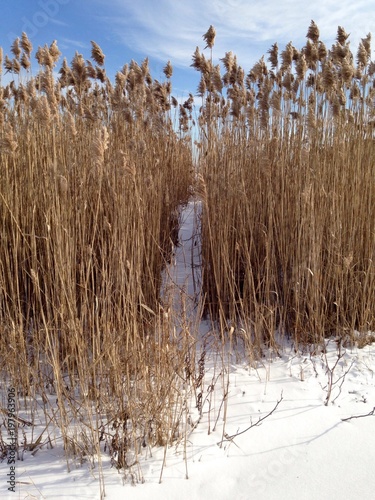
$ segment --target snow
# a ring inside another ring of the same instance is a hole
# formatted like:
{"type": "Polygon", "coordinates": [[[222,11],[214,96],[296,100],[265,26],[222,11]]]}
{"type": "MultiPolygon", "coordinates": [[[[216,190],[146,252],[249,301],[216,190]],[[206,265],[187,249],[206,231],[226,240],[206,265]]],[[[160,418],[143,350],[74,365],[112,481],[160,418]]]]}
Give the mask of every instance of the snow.
{"type": "MultiPolygon", "coordinates": [[[[183,440],[167,449],[164,466],[164,449],[145,450],[138,467],[127,473],[111,468],[109,456],[102,457],[106,498],[116,500],[120,498],[145,499],[210,499],[303,500],[324,499],[369,500],[374,499],[375,479],[373,472],[375,460],[375,417],[371,414],[375,406],[375,343],[359,348],[351,345],[339,347],[335,339],[328,339],[324,350],[317,352],[295,352],[292,343],[280,338],[279,357],[272,351],[265,350],[263,360],[250,362],[241,348],[241,339],[235,349],[211,343],[206,356],[202,415],[200,419],[193,399],[190,407],[192,420],[186,444],[183,440]],[[215,388],[211,393],[209,387],[214,381],[215,388]],[[226,405],[222,398],[227,389],[226,405]]],[[[78,464],[68,473],[62,447],[57,445],[52,449],[42,448],[33,457],[29,451],[16,465],[17,485],[16,493],[8,493],[5,484],[9,467],[6,462],[0,463],[0,498],[74,499],[100,499],[99,471],[88,463],[78,464]]],[[[191,297],[191,311],[198,309],[199,273],[192,280],[191,265],[199,259],[199,243],[192,232],[196,204],[190,203],[183,212],[180,236],[184,244],[177,248],[166,281],[172,280],[191,297]]],[[[212,326],[202,321],[201,336],[205,336],[212,326]]]]}

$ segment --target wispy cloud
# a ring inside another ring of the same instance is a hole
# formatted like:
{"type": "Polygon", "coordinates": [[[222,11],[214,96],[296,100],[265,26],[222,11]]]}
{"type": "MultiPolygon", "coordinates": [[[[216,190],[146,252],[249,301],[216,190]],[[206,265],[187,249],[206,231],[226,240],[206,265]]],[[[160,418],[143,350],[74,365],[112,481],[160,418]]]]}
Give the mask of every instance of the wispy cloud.
{"type": "Polygon", "coordinates": [[[64,22],[63,21],[52,18],[50,18],[49,21],[50,22],[53,24],[58,25],[56,26],[68,27],[68,23],[64,22]]]}
{"type": "Polygon", "coordinates": [[[108,16],[102,20],[111,24],[120,41],[128,47],[165,62],[170,58],[173,64],[182,67],[189,66],[192,54],[197,45],[203,48],[202,35],[212,23],[217,31],[215,54],[220,57],[230,50],[237,54],[240,64],[247,68],[255,63],[276,40],[280,46],[291,41],[299,48],[305,43],[307,30],[312,18],[320,28],[322,40],[330,46],[334,42],[338,25],[343,26],[351,35],[352,45],[355,49],[361,37],[365,37],[375,25],[375,13],[372,0],[343,0],[339,3],[335,0],[318,0],[309,3],[292,0],[255,0],[193,0],[178,3],[174,0],[160,0],[156,2],[148,0],[140,0],[133,2],[114,0],[108,8],[108,16]]]}
{"type": "Polygon", "coordinates": [[[86,43],[88,42],[83,42],[79,40],[72,39],[64,37],[60,37],[62,38],[59,38],[59,45],[61,49],[70,49],[70,48],[86,50],[90,48],[90,44],[86,43]]]}

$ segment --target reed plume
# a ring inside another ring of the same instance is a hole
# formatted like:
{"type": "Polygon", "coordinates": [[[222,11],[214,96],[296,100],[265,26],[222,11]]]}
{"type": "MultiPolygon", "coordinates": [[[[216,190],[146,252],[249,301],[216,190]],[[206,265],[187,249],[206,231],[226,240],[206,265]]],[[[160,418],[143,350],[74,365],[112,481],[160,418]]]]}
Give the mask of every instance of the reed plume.
{"type": "MultiPolygon", "coordinates": [[[[374,153],[371,141],[364,131],[372,113],[372,79],[375,72],[369,60],[370,36],[362,39],[357,52],[357,66],[352,65],[354,58],[350,48],[349,36],[342,27],[338,28],[336,42],[329,52],[320,40],[318,26],[312,21],[308,29],[306,45],[299,51],[290,41],[281,52],[279,64],[277,44],[268,51],[271,70],[262,57],[244,77],[233,76],[235,56],[228,52],[221,61],[225,72],[222,80],[226,88],[226,107],[230,108],[229,118],[224,108],[211,114],[220,120],[220,125],[211,129],[209,156],[205,147],[199,149],[202,175],[205,182],[205,192],[198,190],[205,200],[202,222],[203,239],[204,283],[207,309],[225,334],[227,324],[249,325],[249,349],[260,349],[263,342],[274,343],[275,329],[293,335],[296,343],[321,342],[326,335],[343,331],[350,325],[351,331],[362,328],[362,334],[375,320],[368,297],[360,293],[367,306],[359,306],[358,297],[345,295],[348,286],[358,287],[353,273],[347,282],[348,255],[357,255],[371,282],[375,279],[373,266],[368,267],[368,259],[374,247],[373,222],[366,227],[351,215],[352,203],[341,203],[338,189],[353,193],[353,177],[362,186],[368,182],[366,200],[373,198],[371,159],[362,169],[357,156],[363,148],[371,157],[374,153]],[[354,231],[365,231],[365,251],[360,250],[352,237],[354,231]],[[347,155],[344,169],[340,160],[344,150],[347,155]],[[240,90],[243,80],[247,91],[244,99],[240,90]],[[349,232],[343,235],[340,225],[345,225],[349,232]]],[[[199,119],[202,145],[207,141],[207,114],[203,105],[199,119]]],[[[362,210],[360,189],[356,194],[355,210],[358,215],[362,210]]],[[[200,85],[201,96],[206,90],[206,80],[202,77],[200,85]]],[[[367,287],[367,294],[372,297],[374,293],[367,287]]]]}
{"type": "MultiPolygon", "coordinates": [[[[70,432],[71,419],[102,422],[110,430],[111,422],[127,418],[132,421],[132,428],[125,431],[126,451],[137,450],[141,433],[149,444],[172,443],[176,438],[168,433],[169,424],[179,429],[181,418],[174,410],[182,401],[185,359],[193,343],[182,333],[172,342],[170,333],[176,328],[175,319],[162,322],[158,312],[162,298],[162,272],[171,254],[171,233],[180,205],[187,202],[191,192],[193,166],[191,150],[186,136],[190,130],[192,103],[188,100],[183,132],[178,133],[170,107],[179,103],[171,94],[171,64],[167,63],[167,82],[161,83],[153,79],[146,58],[140,65],[133,60],[118,72],[113,86],[104,69],[104,56],[96,43],[91,44],[94,65],[77,52],[70,65],[64,57],[55,80],[55,69],[61,53],[55,41],[36,50],[39,71],[34,77],[29,70],[32,45],[26,34],[12,44],[12,57],[5,56],[5,70],[14,74],[26,72],[21,78],[0,89],[0,157],[1,163],[0,224],[3,243],[0,247],[0,282],[0,356],[3,374],[32,401],[40,397],[48,402],[47,387],[52,387],[61,405],[58,413],[47,405],[45,409],[45,427],[61,433],[68,465],[79,455],[100,457],[103,452],[95,427],[89,430],[78,423],[76,434],[70,432]],[[6,354],[9,344],[17,355],[10,365],[6,354]],[[67,382],[75,393],[74,401],[67,395],[67,382]],[[162,399],[170,410],[159,408],[162,399]],[[21,364],[26,368],[21,373],[15,368],[21,364]]],[[[118,461],[119,468],[127,468],[125,454],[118,461]]],[[[34,411],[32,402],[24,411],[34,411]]],[[[115,456],[112,442],[110,453],[115,456]]]]}
{"type": "Polygon", "coordinates": [[[205,49],[208,48],[212,49],[214,45],[216,35],[216,31],[214,27],[211,24],[208,30],[203,36],[203,38],[206,43],[205,49]]]}
{"type": "Polygon", "coordinates": [[[95,63],[99,65],[100,66],[104,66],[105,56],[102,51],[102,50],[98,44],[96,42],[92,41],[91,42],[92,48],[91,52],[91,56],[95,63]]]}

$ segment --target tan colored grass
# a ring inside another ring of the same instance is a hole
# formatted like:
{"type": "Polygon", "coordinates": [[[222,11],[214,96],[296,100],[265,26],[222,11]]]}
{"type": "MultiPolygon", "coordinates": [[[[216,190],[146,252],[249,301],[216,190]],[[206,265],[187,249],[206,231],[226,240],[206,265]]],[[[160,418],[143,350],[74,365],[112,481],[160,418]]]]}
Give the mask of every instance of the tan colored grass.
{"type": "Polygon", "coordinates": [[[313,21],[308,30],[306,45],[299,51],[290,43],[281,51],[280,66],[276,44],[269,51],[270,71],[262,58],[243,79],[231,77],[234,57],[228,53],[222,61],[226,72],[222,77],[225,93],[224,100],[215,88],[206,86],[203,94],[211,104],[211,120],[207,120],[203,107],[201,120],[201,184],[205,186],[203,225],[204,289],[207,296],[207,308],[226,331],[235,320],[239,328],[246,324],[250,346],[260,347],[264,341],[272,343],[277,330],[293,337],[296,343],[319,342],[329,334],[343,335],[347,328],[364,333],[375,328],[374,301],[375,268],[372,261],[375,249],[374,212],[375,203],[374,166],[375,148],[370,124],[374,113],[372,94],[373,73],[370,64],[370,35],[360,42],[355,67],[346,32],[339,27],[336,44],[328,52],[320,41],[318,28],[313,21]],[[231,119],[225,111],[229,106],[231,119]]]}
{"type": "MultiPolygon", "coordinates": [[[[213,341],[242,339],[252,360],[261,354],[266,343],[278,351],[276,331],[291,337],[296,345],[321,342],[327,334],[358,339],[364,346],[375,327],[375,228],[374,63],[370,61],[370,36],[363,38],[354,58],[345,30],[339,26],[336,42],[329,51],[319,39],[319,29],[313,21],[308,29],[306,45],[298,50],[291,42],[280,52],[276,43],[247,73],[230,51],[222,59],[224,73],[214,62],[215,29],[211,26],[203,38],[210,53],[208,58],[197,46],[191,66],[201,74],[198,92],[202,103],[197,120],[200,136],[197,143],[198,171],[195,179],[190,141],[195,99],[191,94],[182,105],[171,94],[172,63],[164,67],[165,82],[151,77],[148,59],[124,65],[111,84],[104,67],[105,56],[99,46],[92,41],[92,64],[77,52],[70,64],[63,58],[57,81],[54,76],[60,53],[56,42],[36,49],[37,69],[31,67],[32,46],[25,33],[11,47],[12,57],[5,56],[3,67],[18,78],[0,89],[0,231],[0,358],[4,375],[17,389],[21,407],[34,419],[37,405],[42,405],[50,444],[56,428],[63,436],[68,468],[72,460],[99,459],[105,445],[118,469],[133,470],[143,449],[188,439],[187,387],[196,395],[198,411],[202,411],[205,346],[197,360],[193,324],[182,296],[180,309],[173,294],[161,293],[161,273],[170,257],[179,206],[188,200],[193,181],[202,205],[203,304],[217,325],[222,338],[213,341]]],[[[224,415],[229,389],[222,369],[224,415]]]]}
{"type": "MultiPolygon", "coordinates": [[[[76,53],[70,66],[64,59],[56,81],[52,71],[60,55],[57,42],[37,49],[38,70],[34,78],[27,74],[22,84],[12,83],[1,90],[3,127],[0,136],[0,226],[2,237],[0,249],[0,355],[3,373],[21,396],[28,396],[28,402],[43,398],[47,432],[58,428],[63,436],[68,466],[71,461],[101,455],[105,441],[120,468],[129,468],[142,448],[140,444],[167,446],[176,439],[183,414],[181,399],[185,359],[192,342],[184,340],[186,332],[171,340],[173,313],[167,322],[161,321],[161,274],[171,250],[170,227],[178,207],[190,197],[192,163],[188,132],[175,135],[169,83],[151,79],[146,61],[140,66],[133,61],[118,76],[114,88],[103,70],[104,57],[99,46],[92,42],[92,56],[97,68],[86,62],[82,54],[76,53]],[[109,437],[115,422],[121,431],[113,442],[109,437]],[[57,399],[60,403],[57,412],[52,403],[57,399]],[[99,441],[100,427],[103,432],[103,441],[99,441]]],[[[21,48],[29,61],[32,46],[24,35],[11,46],[15,58],[6,60],[6,68],[17,75],[21,48]]],[[[25,401],[25,411],[33,413],[36,406],[25,401]]],[[[187,116],[185,126],[190,129],[187,116]]]]}

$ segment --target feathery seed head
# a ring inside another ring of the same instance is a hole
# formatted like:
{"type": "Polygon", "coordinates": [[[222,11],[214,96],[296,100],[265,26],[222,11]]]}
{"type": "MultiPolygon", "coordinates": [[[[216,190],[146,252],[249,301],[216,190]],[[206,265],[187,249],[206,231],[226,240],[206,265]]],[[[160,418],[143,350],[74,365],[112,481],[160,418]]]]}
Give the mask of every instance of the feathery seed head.
{"type": "Polygon", "coordinates": [[[296,71],[298,79],[299,80],[303,80],[305,77],[306,72],[308,67],[306,61],[305,55],[303,53],[296,63],[296,71]]]}
{"type": "Polygon", "coordinates": [[[91,41],[92,48],[91,52],[91,56],[95,63],[99,65],[99,66],[103,66],[104,64],[105,56],[100,47],[95,41],[91,41]]]}
{"type": "Polygon", "coordinates": [[[212,79],[212,83],[213,89],[217,92],[221,94],[223,87],[223,83],[221,77],[220,69],[220,65],[216,65],[214,68],[211,79],[212,79]]]}
{"type": "Polygon", "coordinates": [[[346,95],[343,89],[341,88],[339,88],[337,92],[337,95],[338,101],[341,106],[345,106],[346,102],[346,95]]]}
{"type": "Polygon", "coordinates": [[[117,87],[122,90],[125,88],[126,82],[126,76],[120,71],[118,71],[115,76],[115,80],[116,86],[117,87]]]}
{"type": "Polygon", "coordinates": [[[55,61],[54,57],[52,53],[55,53],[53,48],[51,54],[50,50],[47,44],[43,47],[38,47],[38,49],[35,55],[35,56],[38,61],[39,65],[44,66],[51,68],[54,66],[55,61]]]}
{"type": "Polygon", "coordinates": [[[75,125],[75,121],[72,114],[68,111],[67,110],[66,116],[67,124],[67,128],[68,132],[71,136],[76,137],[77,133],[76,127],[75,125]]]}
{"type": "Polygon", "coordinates": [[[86,67],[87,75],[89,78],[96,79],[97,75],[96,70],[92,64],[91,61],[87,60],[86,63],[86,67]]]}
{"type": "Polygon", "coordinates": [[[173,73],[173,69],[172,65],[170,61],[168,61],[166,65],[163,69],[164,75],[165,73],[166,78],[171,78],[173,73]]]}
{"type": "Polygon", "coordinates": [[[369,65],[368,72],[369,76],[372,77],[375,73],[375,63],[373,60],[372,63],[371,61],[369,65]]]}
{"type": "Polygon", "coordinates": [[[18,148],[17,139],[14,133],[12,128],[9,129],[9,130],[5,132],[5,134],[4,138],[0,139],[0,152],[13,156],[18,148]]]}
{"type": "Polygon", "coordinates": [[[80,86],[86,81],[87,77],[87,71],[85,63],[85,61],[82,55],[77,52],[76,52],[71,64],[72,71],[72,75],[74,79],[74,83],[80,86]]]}
{"type": "Polygon", "coordinates": [[[11,51],[17,60],[18,59],[19,59],[21,52],[20,43],[20,39],[21,38],[17,37],[11,46],[11,51]]]}
{"type": "Polygon", "coordinates": [[[225,57],[221,59],[220,59],[223,63],[224,67],[229,74],[232,70],[233,65],[234,61],[234,56],[232,51],[230,51],[225,53],[225,57]]]}
{"type": "Polygon", "coordinates": [[[361,39],[363,45],[368,55],[368,58],[372,57],[371,56],[371,33],[368,33],[366,37],[361,39]]]}
{"type": "Polygon", "coordinates": [[[192,58],[193,59],[193,63],[190,66],[199,71],[203,70],[202,69],[203,59],[203,55],[200,53],[199,48],[198,46],[197,46],[192,58]]]}
{"type": "Polygon", "coordinates": [[[204,97],[205,94],[207,89],[206,82],[204,76],[205,75],[201,75],[200,81],[198,85],[197,91],[197,95],[200,97],[204,97]]]}
{"type": "Polygon", "coordinates": [[[142,85],[144,82],[144,75],[142,69],[135,60],[132,59],[129,65],[129,70],[128,81],[131,80],[132,85],[142,85]]]}
{"type": "Polygon", "coordinates": [[[327,56],[327,52],[328,53],[325,45],[323,42],[319,41],[318,48],[318,57],[319,61],[323,61],[327,56]]]}
{"type": "Polygon", "coordinates": [[[361,94],[360,89],[357,83],[358,82],[354,82],[351,87],[349,96],[351,100],[355,101],[360,98],[361,94]]]}
{"type": "Polygon", "coordinates": [[[272,108],[274,112],[279,113],[281,110],[281,95],[282,95],[280,90],[278,90],[272,92],[270,103],[272,108]]]}
{"type": "Polygon", "coordinates": [[[245,73],[242,67],[240,66],[239,65],[237,72],[236,83],[240,86],[242,87],[244,85],[245,73]]]}
{"type": "Polygon", "coordinates": [[[28,57],[30,57],[32,50],[33,47],[32,44],[27,36],[28,35],[24,32],[22,32],[21,41],[20,40],[20,45],[22,49],[28,57]]]}
{"type": "Polygon", "coordinates": [[[319,31],[318,27],[314,21],[312,20],[307,33],[306,37],[312,41],[315,45],[318,42],[320,34],[319,31]]]}
{"type": "Polygon", "coordinates": [[[50,105],[48,99],[45,95],[42,95],[36,102],[36,114],[39,120],[45,124],[49,123],[51,119],[51,114],[50,105]]]}
{"type": "Polygon", "coordinates": [[[96,72],[96,77],[101,83],[105,83],[107,81],[107,77],[105,69],[100,67],[96,66],[95,70],[96,72]]]}
{"type": "Polygon", "coordinates": [[[203,36],[203,38],[207,45],[203,48],[208,48],[212,49],[212,48],[214,45],[216,34],[215,28],[211,25],[210,26],[208,30],[203,36]]]}
{"type": "Polygon", "coordinates": [[[60,78],[59,79],[60,84],[62,88],[66,87],[66,86],[74,84],[74,79],[72,71],[67,62],[66,58],[64,58],[62,66],[59,71],[60,78]]]}
{"type": "Polygon", "coordinates": [[[357,62],[359,66],[364,67],[366,66],[369,60],[371,53],[370,51],[370,53],[366,50],[365,46],[362,41],[359,44],[357,54],[357,62]]]}
{"type": "Polygon", "coordinates": [[[13,66],[12,70],[15,74],[19,74],[21,69],[21,65],[18,59],[16,58],[14,58],[12,62],[13,66]]]}
{"type": "Polygon", "coordinates": [[[325,90],[328,90],[332,89],[335,83],[335,78],[334,69],[332,63],[329,61],[324,64],[323,71],[323,83],[325,90]]]}
{"type": "Polygon", "coordinates": [[[55,39],[51,44],[48,49],[48,51],[53,61],[54,65],[56,64],[61,54],[60,50],[58,49],[57,42],[55,39]]]}
{"type": "Polygon", "coordinates": [[[95,137],[92,144],[91,150],[94,158],[94,162],[97,167],[102,167],[104,163],[104,156],[105,152],[108,148],[109,136],[107,129],[104,125],[101,129],[97,130],[95,137]]]}
{"type": "Polygon", "coordinates": [[[145,79],[150,72],[149,65],[149,59],[147,56],[142,62],[140,67],[141,67],[142,72],[145,79]]]}
{"type": "Polygon", "coordinates": [[[260,60],[254,65],[248,76],[251,81],[254,82],[262,82],[265,76],[267,75],[268,71],[266,64],[264,60],[264,56],[262,56],[260,60]]]}
{"type": "Polygon", "coordinates": [[[348,44],[342,45],[338,43],[334,44],[330,52],[332,59],[335,63],[340,65],[344,59],[347,59],[351,57],[351,53],[350,51],[349,44],[350,42],[346,43],[348,44]]]}
{"type": "Polygon", "coordinates": [[[317,69],[316,68],[316,64],[319,59],[319,55],[318,46],[310,41],[311,40],[308,40],[305,47],[304,48],[304,53],[308,67],[313,70],[317,69]]]}
{"type": "Polygon", "coordinates": [[[286,72],[282,81],[282,84],[285,89],[286,87],[286,90],[291,91],[292,89],[292,85],[294,81],[294,77],[292,73],[290,72],[286,72]]]}
{"type": "Polygon", "coordinates": [[[26,70],[28,70],[31,65],[30,61],[26,53],[23,53],[21,57],[21,58],[20,62],[22,67],[26,70]]]}
{"type": "Polygon", "coordinates": [[[4,66],[6,70],[6,73],[14,71],[13,70],[13,64],[11,60],[9,58],[7,54],[5,57],[5,59],[4,66]]]}
{"type": "Polygon", "coordinates": [[[276,43],[274,43],[271,48],[267,51],[269,55],[268,61],[272,64],[271,65],[272,69],[276,70],[278,65],[278,44],[276,43]]]}
{"type": "Polygon", "coordinates": [[[339,73],[344,83],[349,84],[350,84],[352,79],[354,75],[355,70],[352,64],[350,63],[345,59],[344,59],[340,68],[339,73]]]}
{"type": "Polygon", "coordinates": [[[363,76],[363,67],[360,65],[358,65],[356,69],[355,67],[354,74],[354,78],[359,81],[361,81],[363,76]]]}
{"type": "Polygon", "coordinates": [[[336,39],[339,44],[343,46],[345,45],[347,39],[350,35],[351,34],[347,34],[344,28],[340,26],[338,26],[337,35],[336,39]]]}
{"type": "Polygon", "coordinates": [[[127,79],[129,72],[129,65],[127,64],[125,64],[121,70],[121,71],[127,79]]]}
{"type": "Polygon", "coordinates": [[[291,68],[290,67],[292,63],[294,54],[294,48],[291,41],[286,46],[281,55],[282,62],[281,69],[282,71],[286,71],[291,68]]]}

